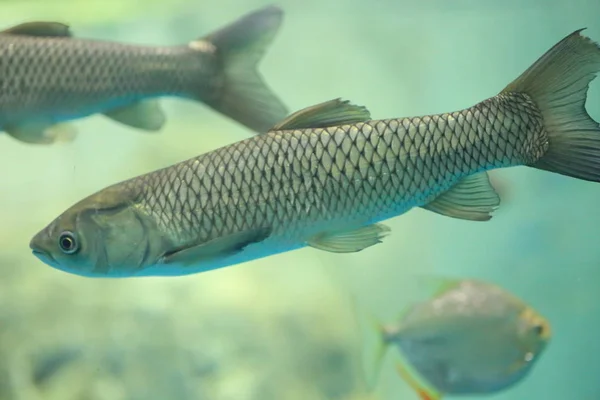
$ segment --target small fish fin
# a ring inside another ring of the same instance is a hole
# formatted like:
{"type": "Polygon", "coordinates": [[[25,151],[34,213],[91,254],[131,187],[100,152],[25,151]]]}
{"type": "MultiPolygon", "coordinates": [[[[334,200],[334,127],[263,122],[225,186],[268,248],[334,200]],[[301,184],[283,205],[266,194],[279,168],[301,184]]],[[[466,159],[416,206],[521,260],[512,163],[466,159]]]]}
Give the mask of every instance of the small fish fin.
{"type": "Polygon", "coordinates": [[[425,209],[442,215],[460,219],[479,221],[486,221],[491,219],[491,213],[500,205],[500,200],[498,195],[490,183],[487,172],[480,172],[464,178],[448,190],[429,203],[421,207],[425,209]]]}
{"type": "Polygon", "coordinates": [[[72,142],[77,135],[77,129],[71,123],[61,123],[51,124],[43,122],[30,122],[22,124],[9,126],[4,127],[5,132],[14,138],[22,142],[33,144],[50,144],[64,142],[72,142]]]}
{"type": "Polygon", "coordinates": [[[383,325],[372,315],[368,314],[367,317],[370,321],[370,327],[364,339],[365,352],[363,361],[365,366],[365,370],[368,387],[372,390],[376,387],[379,379],[384,359],[387,352],[388,346],[383,325]]]}
{"type": "Polygon", "coordinates": [[[39,21],[37,22],[26,22],[1,31],[0,33],[5,34],[46,37],[71,37],[70,27],[64,23],[54,22],[39,21]]]}
{"type": "Polygon", "coordinates": [[[266,84],[258,71],[257,66],[274,38],[282,22],[283,16],[282,10],[275,6],[268,6],[243,17],[231,24],[203,38],[190,43],[190,47],[201,51],[211,47],[219,60],[223,81],[217,92],[207,98],[199,96],[204,102],[214,109],[228,116],[258,133],[265,133],[276,123],[284,118],[288,112],[286,107],[266,84]]]}
{"type": "Polygon", "coordinates": [[[189,266],[206,261],[218,258],[230,256],[239,253],[247,246],[251,244],[260,242],[268,238],[271,232],[270,227],[261,229],[239,232],[225,237],[221,237],[199,245],[178,249],[162,256],[161,263],[166,264],[180,264],[184,266],[189,266]]]}
{"type": "Polygon", "coordinates": [[[390,233],[390,228],[382,224],[374,224],[361,227],[357,229],[345,231],[325,232],[314,236],[307,241],[308,246],[329,252],[340,253],[347,253],[358,252],[376,244],[381,243],[382,239],[390,233]]]}
{"type": "Polygon", "coordinates": [[[600,70],[600,46],[588,37],[581,35],[581,29],[568,35],[544,54],[520,76],[506,87],[501,93],[523,93],[529,96],[542,114],[544,129],[547,133],[548,149],[542,157],[528,166],[588,181],[600,182],[600,125],[587,114],[585,106],[589,85],[600,70]]]}
{"type": "Polygon", "coordinates": [[[361,358],[363,371],[369,391],[373,391],[378,382],[382,365],[389,345],[386,339],[385,329],[375,316],[368,312],[358,305],[356,298],[352,297],[351,303],[354,314],[360,333],[359,339],[362,343],[362,350],[361,358]]]}
{"type": "Polygon", "coordinates": [[[335,126],[346,124],[353,124],[370,120],[370,113],[366,107],[352,104],[339,98],[302,109],[292,114],[285,119],[274,126],[271,130],[280,130],[312,128],[335,126]]]}
{"type": "Polygon", "coordinates": [[[155,99],[139,101],[127,106],[110,110],[103,113],[105,116],[113,120],[128,126],[151,132],[155,132],[161,129],[164,125],[166,121],[166,116],[160,105],[159,101],[155,99]]]}
{"type": "Polygon", "coordinates": [[[404,361],[396,363],[396,367],[397,371],[400,376],[417,394],[421,400],[438,400],[442,399],[442,394],[422,383],[416,378],[415,373],[409,371],[407,364],[404,361]]]}

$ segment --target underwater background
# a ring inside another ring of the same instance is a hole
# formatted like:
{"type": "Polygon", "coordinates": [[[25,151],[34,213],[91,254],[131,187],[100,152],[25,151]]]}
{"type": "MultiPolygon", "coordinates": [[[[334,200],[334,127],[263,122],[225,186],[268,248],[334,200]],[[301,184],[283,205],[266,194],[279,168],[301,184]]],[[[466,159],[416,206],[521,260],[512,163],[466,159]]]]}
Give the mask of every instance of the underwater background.
{"type": "MultiPolygon", "coordinates": [[[[418,399],[411,389],[397,376],[390,361],[385,365],[378,393],[367,395],[361,372],[361,336],[355,320],[356,304],[386,319],[398,315],[413,290],[409,275],[422,274],[483,279],[499,284],[528,302],[552,323],[553,338],[529,377],[493,399],[600,400],[600,306],[599,185],[524,167],[490,172],[503,203],[490,222],[477,223],[443,217],[418,208],[386,222],[393,232],[383,243],[363,252],[347,255],[331,254],[307,248],[209,272],[177,278],[87,279],[52,269],[30,254],[30,237],[76,201],[108,185],[183,160],[252,135],[250,131],[201,104],[177,99],[162,99],[169,122],[160,133],[143,133],[97,115],[74,122],[80,133],[74,143],[39,146],[24,144],[4,134],[0,138],[0,365],[0,400],[246,400],[329,400],[418,399]]],[[[575,29],[587,27],[586,35],[600,42],[600,2],[596,0],[371,0],[284,0],[277,2],[285,11],[284,23],[260,65],[262,75],[291,111],[338,97],[369,107],[373,119],[440,113],[465,108],[498,93],[549,48],[575,29]]],[[[179,0],[0,0],[0,25],[6,28],[25,21],[52,20],[69,23],[75,36],[154,45],[182,44],[206,34],[270,2],[238,0],[201,1],[179,0]]],[[[586,106],[593,119],[600,120],[600,83],[593,81],[586,106]]]]}

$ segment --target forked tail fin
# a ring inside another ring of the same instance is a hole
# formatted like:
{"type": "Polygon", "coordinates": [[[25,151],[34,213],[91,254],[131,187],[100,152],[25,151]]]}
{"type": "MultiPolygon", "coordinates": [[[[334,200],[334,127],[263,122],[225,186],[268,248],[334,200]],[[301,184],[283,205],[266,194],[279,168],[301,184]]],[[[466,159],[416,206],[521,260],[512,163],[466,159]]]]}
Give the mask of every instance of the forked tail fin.
{"type": "Polygon", "coordinates": [[[282,22],[283,16],[282,10],[275,6],[268,6],[243,17],[231,24],[203,38],[191,43],[192,48],[196,42],[198,48],[206,48],[205,43],[214,46],[214,51],[218,58],[218,63],[223,81],[219,88],[219,92],[204,102],[213,108],[259,133],[263,133],[267,131],[278,122],[286,117],[288,113],[287,109],[284,105],[266,84],[258,71],[257,66],[276,34],[282,22]]]}
{"type": "Polygon", "coordinates": [[[381,368],[389,346],[385,339],[385,334],[382,326],[376,318],[372,314],[357,315],[357,319],[361,333],[361,338],[363,343],[362,356],[361,356],[367,387],[369,391],[374,390],[378,383],[381,371],[381,368]]]}
{"type": "Polygon", "coordinates": [[[589,84],[600,70],[600,47],[590,39],[582,35],[580,29],[567,36],[549,50],[519,77],[505,88],[502,93],[526,93],[536,105],[543,116],[543,125],[548,137],[548,150],[541,158],[529,166],[584,180],[600,182],[600,126],[587,113],[585,105],[589,84]]]}

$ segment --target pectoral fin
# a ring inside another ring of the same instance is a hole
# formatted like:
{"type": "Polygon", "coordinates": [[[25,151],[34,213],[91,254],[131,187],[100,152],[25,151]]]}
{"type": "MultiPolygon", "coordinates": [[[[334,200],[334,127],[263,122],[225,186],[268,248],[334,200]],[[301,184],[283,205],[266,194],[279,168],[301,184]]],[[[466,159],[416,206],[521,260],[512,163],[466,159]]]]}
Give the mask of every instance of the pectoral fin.
{"type": "Polygon", "coordinates": [[[110,110],[104,113],[105,116],[123,124],[136,128],[148,131],[158,131],[163,127],[166,121],[166,117],[162,109],[158,100],[143,100],[127,106],[110,110]]]}
{"type": "Polygon", "coordinates": [[[354,230],[337,232],[325,232],[311,238],[306,242],[310,246],[325,251],[337,253],[346,253],[357,252],[381,242],[383,238],[391,231],[388,227],[382,224],[374,224],[359,228],[354,230]]]}
{"type": "Polygon", "coordinates": [[[189,266],[214,259],[226,257],[239,253],[247,246],[251,244],[260,242],[268,238],[271,232],[271,228],[264,228],[253,230],[236,233],[225,237],[221,237],[199,245],[189,247],[181,248],[166,254],[162,257],[161,263],[166,264],[179,264],[183,266],[189,266]]]}
{"type": "Polygon", "coordinates": [[[500,199],[494,188],[491,186],[487,172],[482,172],[467,177],[461,180],[454,186],[431,202],[421,207],[422,208],[439,214],[455,218],[476,221],[486,221],[491,219],[491,213],[500,205],[500,199]]]}
{"type": "Polygon", "coordinates": [[[37,21],[35,22],[28,22],[17,25],[2,31],[0,33],[5,34],[46,37],[72,37],[69,26],[65,24],[57,22],[37,21]]]}
{"type": "Polygon", "coordinates": [[[4,129],[9,135],[18,140],[26,143],[37,144],[49,144],[61,142],[70,142],[74,140],[77,134],[77,130],[72,124],[64,123],[51,124],[44,122],[35,121],[21,124],[3,127],[4,129]]]}

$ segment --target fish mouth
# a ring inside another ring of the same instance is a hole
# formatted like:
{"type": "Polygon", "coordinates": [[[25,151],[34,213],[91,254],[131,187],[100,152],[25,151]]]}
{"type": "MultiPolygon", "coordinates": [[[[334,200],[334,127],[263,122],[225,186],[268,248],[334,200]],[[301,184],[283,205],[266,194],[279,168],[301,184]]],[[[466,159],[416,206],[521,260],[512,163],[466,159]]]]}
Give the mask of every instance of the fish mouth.
{"type": "Polygon", "coordinates": [[[47,251],[48,247],[49,238],[46,232],[48,230],[44,229],[36,234],[29,242],[29,247],[31,250],[33,255],[42,260],[42,261],[49,260],[55,261],[49,251],[47,251]]]}
{"type": "Polygon", "coordinates": [[[32,254],[42,261],[50,264],[51,263],[56,263],[56,261],[51,254],[48,253],[38,249],[32,249],[32,254]]]}

